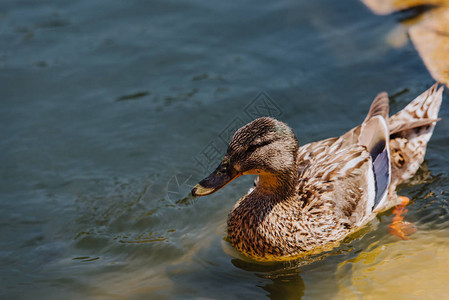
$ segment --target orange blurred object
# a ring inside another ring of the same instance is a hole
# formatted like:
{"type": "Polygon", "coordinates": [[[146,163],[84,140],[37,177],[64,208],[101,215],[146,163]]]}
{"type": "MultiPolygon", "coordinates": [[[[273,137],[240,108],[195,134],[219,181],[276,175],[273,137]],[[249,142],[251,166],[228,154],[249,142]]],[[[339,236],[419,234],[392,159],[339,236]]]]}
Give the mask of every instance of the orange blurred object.
{"type": "Polygon", "coordinates": [[[393,213],[394,215],[392,223],[389,226],[389,232],[394,235],[404,240],[410,239],[408,237],[417,231],[416,226],[408,222],[403,222],[404,216],[403,216],[407,211],[405,207],[410,201],[409,197],[399,196],[402,200],[401,204],[400,204],[394,208],[393,213]]]}

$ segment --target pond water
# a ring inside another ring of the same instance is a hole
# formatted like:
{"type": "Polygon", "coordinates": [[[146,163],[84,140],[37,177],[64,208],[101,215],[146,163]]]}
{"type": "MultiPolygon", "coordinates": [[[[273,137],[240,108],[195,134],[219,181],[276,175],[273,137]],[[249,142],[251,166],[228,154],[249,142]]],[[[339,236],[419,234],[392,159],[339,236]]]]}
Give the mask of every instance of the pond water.
{"type": "Polygon", "coordinates": [[[288,123],[295,131],[301,144],[341,134],[362,121],[374,96],[383,89],[393,95],[390,108],[394,113],[431,85],[433,81],[412,44],[399,35],[402,19],[411,12],[376,17],[359,1],[318,0],[229,2],[223,1],[112,1],[94,0],[70,1],[31,1],[3,0],[0,4],[0,177],[0,298],[5,299],[179,299],[189,298],[359,299],[427,297],[436,298],[448,294],[449,242],[449,100],[446,91],[440,114],[441,119],[429,144],[425,164],[411,182],[401,187],[400,193],[412,199],[406,219],[418,226],[418,232],[405,242],[389,234],[387,228],[392,219],[391,210],[379,216],[375,222],[331,252],[296,262],[261,264],[236,257],[225,240],[226,217],[232,206],[251,186],[253,177],[241,178],[209,197],[193,199],[188,196],[191,186],[204,177],[220,160],[230,136],[237,127],[261,115],[272,115],[288,123]]]}

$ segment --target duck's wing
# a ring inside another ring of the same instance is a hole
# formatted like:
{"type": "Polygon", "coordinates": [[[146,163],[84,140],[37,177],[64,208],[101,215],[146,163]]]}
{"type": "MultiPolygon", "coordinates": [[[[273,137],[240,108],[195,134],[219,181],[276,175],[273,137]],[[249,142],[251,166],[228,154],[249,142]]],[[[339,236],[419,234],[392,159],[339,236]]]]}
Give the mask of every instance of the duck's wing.
{"type": "Polygon", "coordinates": [[[332,215],[332,222],[339,222],[346,231],[362,225],[372,218],[373,212],[386,201],[391,178],[390,152],[388,147],[389,139],[389,132],[387,120],[389,108],[387,93],[381,93],[375,98],[363,123],[337,138],[333,138],[309,144],[300,148],[298,154],[298,168],[299,174],[298,191],[304,204],[304,211],[322,219],[326,219],[326,207],[331,211],[327,216],[332,215]]]}
{"type": "MultiPolygon", "coordinates": [[[[361,124],[340,137],[325,140],[305,145],[298,150],[298,168],[299,174],[298,191],[304,203],[304,211],[316,214],[325,214],[323,207],[332,207],[332,213],[344,227],[349,229],[362,225],[372,217],[372,212],[386,199],[391,176],[390,163],[390,156],[388,147],[389,133],[386,118],[388,114],[388,96],[383,92],[374,100],[367,116],[361,124]]],[[[320,215],[320,219],[325,217],[320,215]]]]}
{"type": "Polygon", "coordinates": [[[376,185],[371,154],[366,147],[356,143],[348,145],[343,138],[339,137],[309,144],[299,148],[299,173],[298,190],[299,198],[302,202],[303,213],[309,216],[304,219],[319,220],[323,228],[327,228],[323,224],[327,223],[333,235],[346,234],[353,229],[365,224],[371,217],[376,200],[376,185]]]}
{"type": "Polygon", "coordinates": [[[365,147],[357,144],[346,145],[345,140],[340,137],[312,143],[302,146],[298,152],[298,192],[303,214],[308,215],[304,220],[319,220],[321,228],[328,228],[337,239],[339,234],[345,235],[350,230],[364,223],[367,218],[371,213],[375,195],[375,185],[370,154],[365,147]]]}
{"type": "Polygon", "coordinates": [[[375,196],[372,208],[374,210],[383,205],[387,198],[388,190],[391,180],[391,162],[389,146],[389,130],[388,125],[389,101],[387,93],[383,92],[378,95],[373,101],[369,111],[365,119],[361,125],[351,130],[342,136],[347,144],[358,144],[366,147],[371,157],[375,187],[375,196]]]}

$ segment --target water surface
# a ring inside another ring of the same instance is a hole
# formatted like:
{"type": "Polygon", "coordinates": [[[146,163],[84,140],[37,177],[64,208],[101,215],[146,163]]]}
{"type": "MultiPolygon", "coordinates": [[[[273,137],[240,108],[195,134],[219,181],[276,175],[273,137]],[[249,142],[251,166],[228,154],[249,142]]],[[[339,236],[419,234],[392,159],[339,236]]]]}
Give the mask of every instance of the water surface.
{"type": "Polygon", "coordinates": [[[256,298],[327,299],[374,298],[389,295],[396,299],[426,295],[431,298],[446,294],[449,229],[449,160],[446,154],[449,143],[449,98],[445,95],[438,125],[428,149],[425,165],[412,182],[403,186],[400,193],[412,199],[406,219],[418,226],[418,232],[408,241],[400,241],[386,232],[392,212],[384,213],[360,235],[348,240],[332,252],[308,260],[288,263],[256,264],[231,255],[224,239],[226,217],[233,204],[251,185],[252,178],[241,178],[221,191],[206,198],[192,199],[188,197],[189,187],[208,173],[221,158],[230,135],[235,128],[257,116],[270,114],[288,123],[295,131],[301,144],[340,134],[362,121],[374,96],[383,89],[392,95],[391,110],[397,111],[434,82],[412,45],[393,46],[390,33],[400,26],[401,14],[382,17],[375,16],[358,1],[250,1],[235,3],[204,1],[11,1],[0,3],[0,164],[0,297],[6,299],[59,299],[256,298]]]}

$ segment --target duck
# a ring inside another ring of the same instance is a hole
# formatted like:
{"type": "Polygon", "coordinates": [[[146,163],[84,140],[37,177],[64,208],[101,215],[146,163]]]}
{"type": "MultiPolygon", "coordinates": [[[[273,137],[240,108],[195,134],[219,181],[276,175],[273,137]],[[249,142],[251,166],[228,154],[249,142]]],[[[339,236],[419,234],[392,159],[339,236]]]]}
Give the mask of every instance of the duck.
{"type": "MultiPolygon", "coordinates": [[[[226,153],[217,168],[208,176],[195,185],[191,192],[193,196],[204,196],[214,193],[239,176],[253,174],[257,175],[254,185],[232,208],[227,218],[227,239],[234,248],[255,261],[285,261],[329,250],[339,245],[343,239],[364,227],[379,213],[408,203],[408,198],[396,194],[397,186],[413,176],[423,162],[427,146],[437,122],[444,88],[435,84],[395,114],[389,117],[389,97],[385,91],[377,95],[371,105],[367,115],[362,123],[338,137],[334,137],[300,146],[293,130],[287,124],[272,117],[262,117],[254,120],[236,131],[229,143],[226,153]]],[[[407,234],[401,217],[397,215],[396,222],[390,229],[403,237],[407,234]]]]}

